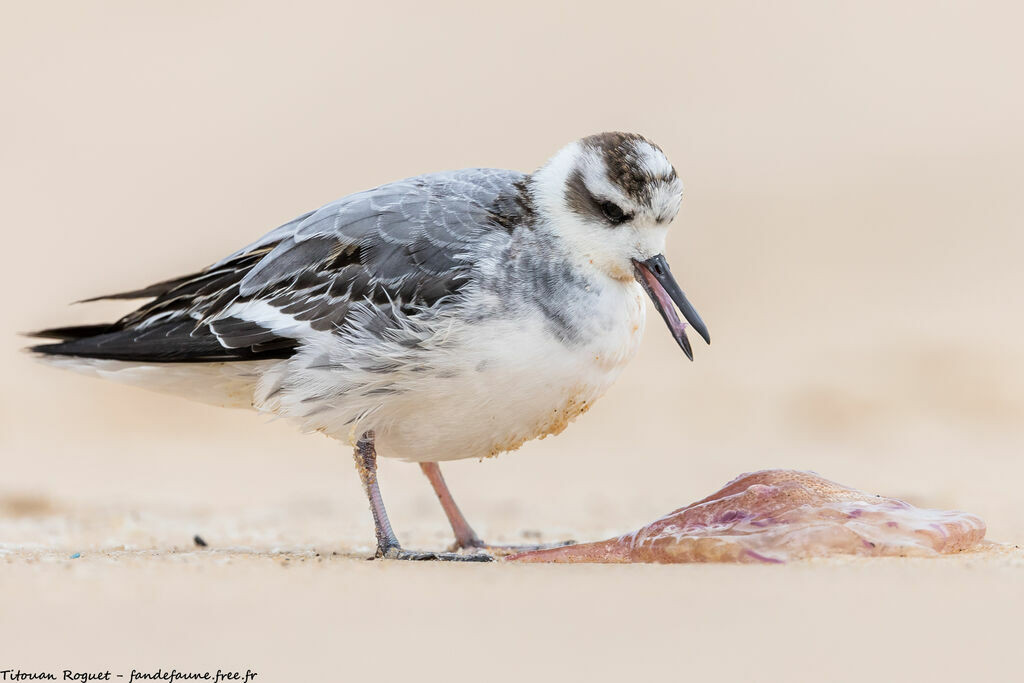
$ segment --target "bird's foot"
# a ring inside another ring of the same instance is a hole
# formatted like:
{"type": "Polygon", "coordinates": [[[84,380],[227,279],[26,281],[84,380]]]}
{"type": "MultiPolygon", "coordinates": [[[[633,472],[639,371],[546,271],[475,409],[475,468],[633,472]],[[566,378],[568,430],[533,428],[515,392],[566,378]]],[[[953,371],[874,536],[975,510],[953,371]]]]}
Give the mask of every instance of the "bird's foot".
{"type": "Polygon", "coordinates": [[[385,559],[415,561],[445,561],[468,562],[494,562],[494,557],[485,553],[463,554],[452,552],[413,551],[404,549],[398,546],[390,546],[386,549],[378,548],[374,559],[380,558],[385,559]]]}
{"type": "Polygon", "coordinates": [[[478,538],[474,538],[461,541],[457,540],[448,550],[452,552],[460,550],[482,550],[490,555],[499,556],[511,555],[516,553],[570,546],[576,544],[575,540],[562,541],[545,544],[501,545],[492,545],[478,538]]]}

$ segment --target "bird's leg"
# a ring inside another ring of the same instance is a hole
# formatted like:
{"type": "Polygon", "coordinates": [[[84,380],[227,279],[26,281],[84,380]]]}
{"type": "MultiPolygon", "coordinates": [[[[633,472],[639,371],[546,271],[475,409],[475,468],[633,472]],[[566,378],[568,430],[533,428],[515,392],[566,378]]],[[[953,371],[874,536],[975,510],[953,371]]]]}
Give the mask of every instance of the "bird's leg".
{"type": "Polygon", "coordinates": [[[430,482],[440,502],[454,533],[456,542],[449,550],[470,549],[485,549],[499,553],[519,552],[572,545],[574,541],[563,542],[546,545],[503,545],[497,546],[489,544],[480,539],[470,525],[454,500],[437,463],[429,462],[424,462],[419,465],[430,482]]]}
{"type": "Polygon", "coordinates": [[[374,433],[370,431],[362,435],[357,443],[354,455],[358,472],[369,502],[374,521],[377,541],[377,556],[385,556],[395,549],[400,549],[400,545],[392,529],[381,495],[377,480],[376,457],[374,442],[374,433]]]}
{"type": "Polygon", "coordinates": [[[437,463],[429,462],[424,462],[419,465],[430,482],[436,494],[454,533],[456,541],[452,549],[475,548],[482,548],[486,545],[477,535],[470,525],[454,500],[449,490],[437,463]]]}
{"type": "Polygon", "coordinates": [[[354,456],[358,472],[368,499],[374,520],[377,543],[376,557],[390,559],[413,560],[488,561],[494,559],[485,554],[463,555],[452,553],[442,553],[409,551],[402,549],[392,528],[383,502],[377,478],[376,457],[373,431],[367,431],[358,441],[355,449],[354,456]]]}

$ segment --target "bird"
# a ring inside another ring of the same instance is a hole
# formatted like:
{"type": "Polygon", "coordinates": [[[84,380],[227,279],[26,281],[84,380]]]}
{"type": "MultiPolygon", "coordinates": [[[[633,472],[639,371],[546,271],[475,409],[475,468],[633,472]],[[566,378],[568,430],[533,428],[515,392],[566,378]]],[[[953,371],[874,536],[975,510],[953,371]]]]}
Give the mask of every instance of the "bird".
{"type": "Polygon", "coordinates": [[[351,194],[300,216],[202,270],[134,290],[87,299],[148,300],[115,322],[46,329],[30,334],[49,340],[28,349],[50,365],[222,406],[247,408],[285,418],[308,432],[319,432],[350,445],[373,518],[377,557],[402,560],[492,560],[492,548],[479,538],[453,499],[440,470],[439,462],[499,455],[538,437],[557,434],[603,395],[637,351],[645,325],[645,292],[687,358],[694,359],[686,328],[691,327],[710,345],[708,328],[677,283],[664,256],[666,237],[682,201],[682,183],[662,148],[637,133],[604,132],[572,141],[532,173],[494,168],[476,168],[423,174],[351,194]],[[384,505],[377,473],[377,455],[419,464],[443,507],[456,540],[448,552],[407,550],[398,542],[384,505]]]}

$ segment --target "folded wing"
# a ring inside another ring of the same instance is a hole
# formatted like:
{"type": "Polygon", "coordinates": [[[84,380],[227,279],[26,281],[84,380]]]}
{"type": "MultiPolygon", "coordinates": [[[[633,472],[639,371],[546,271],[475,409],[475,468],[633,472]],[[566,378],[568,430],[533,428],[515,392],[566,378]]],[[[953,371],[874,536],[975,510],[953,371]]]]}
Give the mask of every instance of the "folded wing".
{"type": "Polygon", "coordinates": [[[310,334],[330,332],[344,337],[352,308],[370,306],[414,312],[442,306],[456,298],[473,271],[467,248],[476,240],[504,238],[529,221],[523,174],[496,169],[471,169],[415,177],[343,198],[281,226],[254,243],[202,271],[137,290],[98,298],[154,298],[114,323],[49,329],[34,334],[62,341],[32,347],[38,353],[147,362],[216,362],[289,357],[310,334]]]}

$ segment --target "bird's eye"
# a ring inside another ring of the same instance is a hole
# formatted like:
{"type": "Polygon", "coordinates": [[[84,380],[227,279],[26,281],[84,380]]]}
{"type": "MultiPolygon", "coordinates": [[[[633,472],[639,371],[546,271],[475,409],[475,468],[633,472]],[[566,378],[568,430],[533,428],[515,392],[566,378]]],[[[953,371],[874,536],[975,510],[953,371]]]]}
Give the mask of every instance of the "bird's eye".
{"type": "Polygon", "coordinates": [[[600,209],[607,220],[616,225],[620,224],[632,217],[627,214],[616,204],[610,201],[604,201],[600,203],[600,209]]]}

